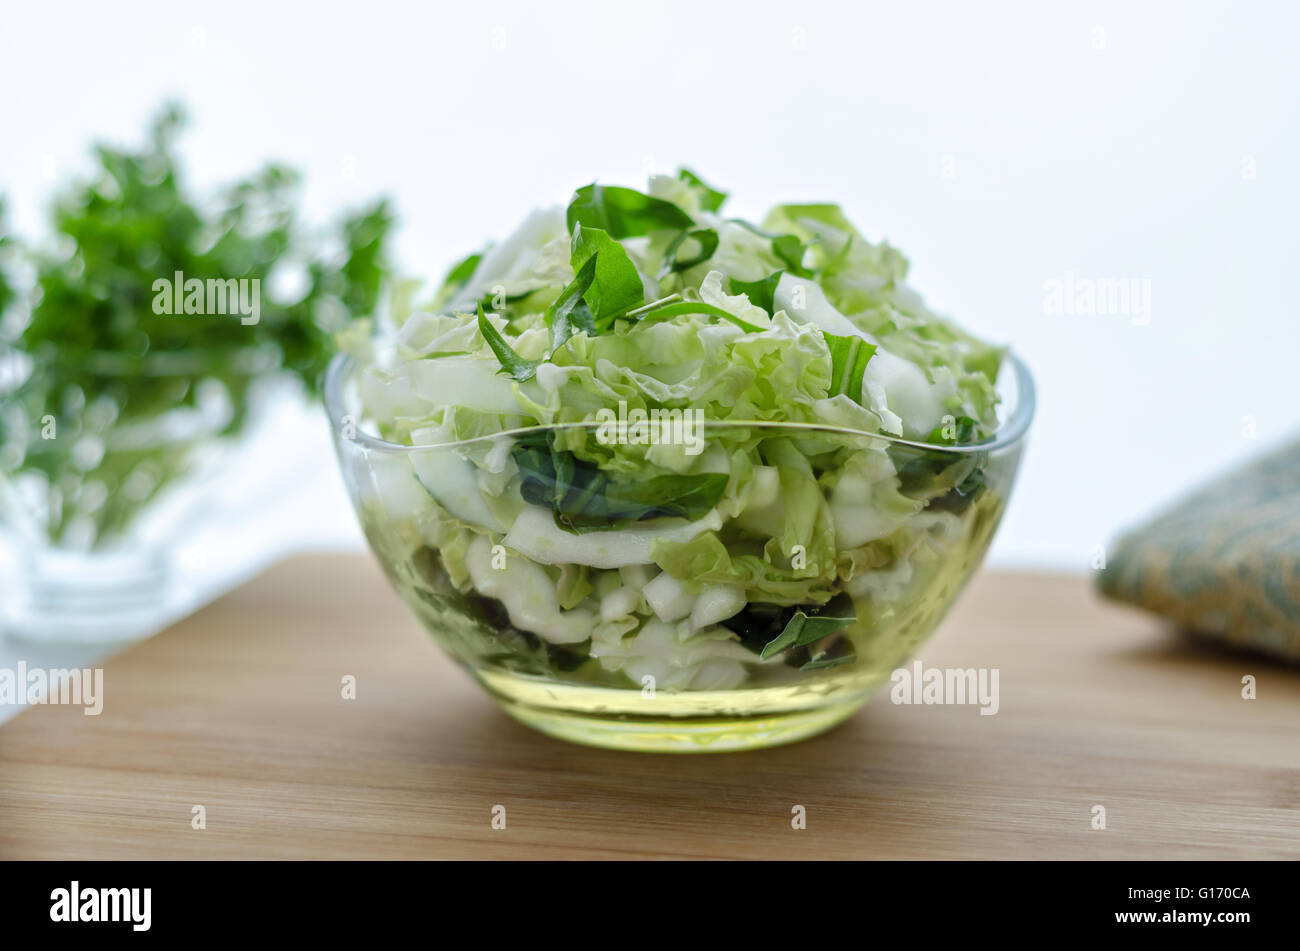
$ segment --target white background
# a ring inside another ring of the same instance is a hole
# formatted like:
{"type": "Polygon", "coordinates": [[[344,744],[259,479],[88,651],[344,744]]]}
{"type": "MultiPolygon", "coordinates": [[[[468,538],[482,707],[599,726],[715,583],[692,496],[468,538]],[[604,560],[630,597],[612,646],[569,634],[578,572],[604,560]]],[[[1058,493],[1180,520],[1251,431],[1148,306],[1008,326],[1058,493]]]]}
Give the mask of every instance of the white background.
{"type": "MultiPolygon", "coordinates": [[[[565,201],[572,188],[594,179],[636,185],[683,162],[734,194],[731,211],[756,216],[778,200],[838,200],[871,239],[888,238],[913,259],[912,283],[940,310],[1023,353],[1039,380],[1040,410],[1020,485],[992,557],[999,565],[1085,570],[1093,547],[1179,490],[1296,430],[1300,317],[1296,301],[1300,70],[1296,6],[1282,3],[653,3],[272,4],[9,3],[0,33],[0,180],[20,232],[38,234],[55,181],[85,166],[89,139],[135,141],[164,95],[182,97],[195,120],[182,148],[199,185],[218,185],[273,157],[304,169],[307,212],[321,221],[345,205],[388,192],[402,215],[397,251],[408,273],[439,276],[452,259],[511,229],[532,205],[565,201]],[[1150,280],[1151,321],[1044,314],[1044,282],[1066,277],[1150,280]]],[[[299,418],[303,483],[221,569],[245,570],[276,547],[361,544],[317,419],[299,418]]]]}

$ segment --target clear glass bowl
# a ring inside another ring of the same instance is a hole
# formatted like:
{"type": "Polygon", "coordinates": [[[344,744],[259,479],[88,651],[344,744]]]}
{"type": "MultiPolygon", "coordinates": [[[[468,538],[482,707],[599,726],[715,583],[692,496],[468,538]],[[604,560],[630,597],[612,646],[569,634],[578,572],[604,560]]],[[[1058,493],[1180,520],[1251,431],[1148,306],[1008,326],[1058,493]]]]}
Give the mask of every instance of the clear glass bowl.
{"type": "MultiPolygon", "coordinates": [[[[632,544],[605,544],[607,532],[561,535],[540,524],[512,533],[525,517],[466,539],[447,535],[444,519],[430,513],[429,496],[460,494],[459,506],[487,505],[481,491],[456,474],[472,471],[464,460],[563,434],[567,446],[577,437],[598,439],[597,424],[531,427],[454,443],[416,447],[393,444],[368,433],[356,398],[357,361],[341,355],[330,365],[325,398],[343,475],[367,538],[389,579],[425,628],[515,718],[550,735],[585,744],[640,751],[685,752],[749,749],[790,742],[824,731],[848,717],[932,632],[983,559],[1010,496],[1035,406],[1032,378],[1021,360],[1009,355],[999,376],[1002,420],[996,437],[979,444],[943,447],[833,427],[795,423],[705,422],[703,434],[753,446],[782,441],[816,464],[870,449],[887,455],[916,511],[904,533],[871,523],[873,509],[864,509],[860,524],[841,523],[849,538],[833,541],[836,595],[822,603],[771,603],[750,595],[742,611],[716,622],[701,592],[725,602],[707,559],[692,561],[650,593],[649,535],[632,544]],[[761,655],[800,609],[810,617],[853,617],[813,644],[761,655]],[[621,639],[615,616],[635,600],[641,626],[621,639]],[[527,548],[518,574],[507,569],[522,554],[511,545],[527,548]],[[711,633],[683,645],[693,629],[711,633]],[[692,604],[692,614],[680,618],[683,603],[692,604]],[[550,592],[531,602],[529,591],[550,592]],[[530,587],[529,572],[542,582],[530,587]]],[[[809,575],[808,560],[828,556],[813,538],[801,553],[765,537],[761,505],[709,526],[725,539],[728,555],[748,553],[775,589],[809,575]]],[[[696,532],[684,519],[634,524],[681,541],[696,532]]],[[[507,489],[531,500],[527,485],[507,489]]],[[[525,510],[535,523],[544,507],[525,510]]]]}

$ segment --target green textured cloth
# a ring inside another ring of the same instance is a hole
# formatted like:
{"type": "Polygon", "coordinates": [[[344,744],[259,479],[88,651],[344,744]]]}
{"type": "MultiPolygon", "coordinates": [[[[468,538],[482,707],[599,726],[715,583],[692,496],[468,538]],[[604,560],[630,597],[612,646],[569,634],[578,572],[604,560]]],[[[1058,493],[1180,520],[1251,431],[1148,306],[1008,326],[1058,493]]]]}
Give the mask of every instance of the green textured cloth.
{"type": "Polygon", "coordinates": [[[1300,445],[1300,440],[1230,473],[1184,499],[1120,538],[1109,553],[1097,584],[1104,595],[1174,619],[1197,632],[1234,645],[1251,648],[1300,662],[1300,445]]]}

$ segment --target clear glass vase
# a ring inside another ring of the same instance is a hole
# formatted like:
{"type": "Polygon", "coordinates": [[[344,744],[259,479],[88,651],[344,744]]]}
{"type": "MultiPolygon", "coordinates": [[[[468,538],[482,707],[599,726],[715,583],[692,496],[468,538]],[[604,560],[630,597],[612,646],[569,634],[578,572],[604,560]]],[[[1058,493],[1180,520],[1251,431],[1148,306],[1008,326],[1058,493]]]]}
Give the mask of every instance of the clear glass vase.
{"type": "MultiPolygon", "coordinates": [[[[112,396],[102,395],[89,401],[76,389],[59,395],[52,412],[37,416],[31,406],[15,400],[5,407],[0,426],[0,536],[12,567],[0,604],[0,631],[23,641],[95,644],[115,642],[147,634],[174,618],[190,597],[177,569],[177,553],[205,515],[204,499],[248,448],[269,406],[300,388],[274,373],[253,379],[264,370],[253,353],[244,358],[250,372],[235,403],[227,387],[213,378],[192,380],[200,362],[172,352],[155,363],[159,373],[175,372],[187,382],[177,387],[178,405],[151,414],[124,417],[112,396]]],[[[105,361],[104,395],[113,393],[111,361],[105,361]]]]}

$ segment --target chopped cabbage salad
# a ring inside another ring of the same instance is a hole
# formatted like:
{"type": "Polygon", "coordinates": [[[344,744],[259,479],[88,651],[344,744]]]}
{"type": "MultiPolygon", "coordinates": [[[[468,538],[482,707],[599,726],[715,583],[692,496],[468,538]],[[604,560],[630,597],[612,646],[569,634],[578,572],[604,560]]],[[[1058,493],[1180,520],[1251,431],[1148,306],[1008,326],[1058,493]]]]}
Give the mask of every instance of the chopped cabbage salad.
{"type": "Polygon", "coordinates": [[[835,204],[777,205],[759,225],[725,214],[725,195],[687,170],[650,179],[647,191],[593,184],[579,189],[567,206],[534,211],[511,236],[463,259],[424,304],[400,303],[374,332],[358,325],[339,339],[356,361],[355,387],[364,427],[382,440],[416,450],[372,453],[360,506],[365,530],[393,578],[438,638],[467,664],[597,686],[698,691],[792,683],[894,664],[924,636],[979,558],[1001,511],[1002,491],[986,471],[987,454],[943,452],[944,445],[981,443],[997,428],[995,384],[1003,353],[932,312],[906,283],[908,261],[893,247],[866,241],[835,204]]]}

